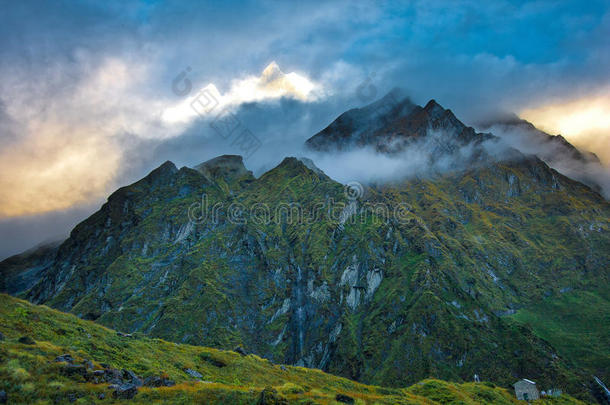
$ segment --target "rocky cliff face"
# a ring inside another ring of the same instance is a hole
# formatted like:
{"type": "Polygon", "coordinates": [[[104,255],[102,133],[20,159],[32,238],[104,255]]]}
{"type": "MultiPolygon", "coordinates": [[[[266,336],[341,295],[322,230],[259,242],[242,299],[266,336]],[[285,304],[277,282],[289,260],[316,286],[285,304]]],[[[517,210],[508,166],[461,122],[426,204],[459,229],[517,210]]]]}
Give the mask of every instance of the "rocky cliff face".
{"type": "MultiPolygon", "coordinates": [[[[610,300],[602,286],[609,284],[609,205],[597,192],[552,170],[538,158],[519,155],[469,170],[366,187],[355,196],[307,161],[289,158],[256,180],[238,157],[224,156],[192,168],[177,168],[168,161],[143,179],[112,194],[101,209],[76,227],[41,273],[38,282],[23,295],[28,298],[126,332],[139,332],[180,342],[226,348],[241,344],[248,350],[276,361],[318,368],[372,384],[404,385],[429,376],[468,381],[476,372],[481,378],[507,384],[517,377],[529,377],[581,392],[582,368],[607,376],[605,353],[598,363],[577,366],[570,350],[559,352],[538,329],[515,318],[521,309],[534,308],[542,300],[552,300],[572,291],[587,291],[606,303],[610,300]]],[[[371,111],[351,111],[309,141],[310,146],[343,148],[350,144],[372,144],[379,149],[425,135],[422,128],[433,126],[449,132],[460,143],[479,142],[487,137],[461,124],[451,112],[431,102],[423,108],[404,103],[396,107],[401,113],[385,117],[404,132],[389,132],[359,116],[371,111]]]]}
{"type": "Polygon", "coordinates": [[[2,276],[0,280],[0,291],[12,294],[18,294],[32,287],[40,278],[42,272],[53,264],[60,242],[55,242],[44,244],[31,249],[21,254],[12,256],[1,263],[2,276]]]}
{"type": "Polygon", "coordinates": [[[314,136],[307,140],[306,146],[317,151],[326,151],[347,150],[359,147],[371,146],[377,151],[390,154],[400,152],[413,143],[429,137],[431,132],[438,132],[442,134],[436,146],[437,152],[449,152],[461,146],[468,144],[478,144],[493,137],[488,134],[477,134],[473,128],[466,126],[456,118],[452,111],[445,109],[434,100],[430,100],[424,107],[415,105],[407,98],[402,98],[396,90],[372,104],[362,108],[349,110],[337,118],[334,122],[314,136]]]}

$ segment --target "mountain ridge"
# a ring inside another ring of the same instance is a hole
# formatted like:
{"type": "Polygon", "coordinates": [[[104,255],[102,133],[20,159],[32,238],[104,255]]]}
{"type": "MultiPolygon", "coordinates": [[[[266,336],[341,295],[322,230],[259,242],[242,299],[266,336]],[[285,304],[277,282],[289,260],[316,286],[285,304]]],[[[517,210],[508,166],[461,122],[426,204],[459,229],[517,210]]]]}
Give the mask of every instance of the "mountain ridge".
{"type": "MultiPolygon", "coordinates": [[[[584,352],[593,355],[584,362],[551,331],[521,321],[540,315],[538,307],[555,308],[567,296],[604,309],[610,299],[599,286],[608,284],[609,204],[596,191],[557,172],[537,157],[520,154],[504,160],[488,160],[485,165],[425,178],[409,178],[363,187],[362,196],[346,193],[345,187],[304,161],[289,157],[256,179],[236,156],[205,162],[199,170],[164,163],[141,180],[114,192],[100,210],[76,226],[34,286],[21,296],[127,332],[136,332],[179,342],[227,348],[242,344],[247,350],[274,361],[319,368],[359,381],[398,387],[431,376],[464,382],[476,373],[503,385],[522,377],[558,384],[587,399],[590,372],[608,379],[610,349],[604,341],[607,331],[593,312],[582,311],[582,318],[601,324],[598,335],[582,340],[584,352]],[[312,222],[305,213],[317,213],[312,222]]],[[[445,129],[458,128],[451,140],[481,142],[492,137],[453,122],[453,114],[430,102],[429,111],[415,109],[415,124],[389,119],[390,127],[418,129],[426,137],[429,118],[445,129]]],[[[360,139],[386,142],[385,122],[360,139]]],[[[580,337],[575,319],[571,321],[576,338],[580,337]]],[[[6,262],[1,262],[0,271],[7,272],[6,262]]]]}

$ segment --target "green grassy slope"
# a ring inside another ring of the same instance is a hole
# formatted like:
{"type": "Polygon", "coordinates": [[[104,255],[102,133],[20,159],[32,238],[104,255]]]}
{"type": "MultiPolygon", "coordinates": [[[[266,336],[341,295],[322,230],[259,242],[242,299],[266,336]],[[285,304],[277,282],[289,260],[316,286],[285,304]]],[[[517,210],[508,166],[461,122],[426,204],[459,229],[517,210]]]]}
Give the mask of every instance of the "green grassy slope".
{"type": "Polygon", "coordinates": [[[606,376],[610,367],[610,302],[606,296],[609,292],[568,291],[557,297],[548,297],[530,306],[519,310],[512,317],[519,322],[528,326],[540,337],[550,342],[558,351],[560,355],[573,361],[575,365],[589,370],[597,375],[606,376]]]}
{"type": "MultiPolygon", "coordinates": [[[[338,394],[352,398],[356,404],[518,404],[511,392],[490,383],[471,383],[457,384],[431,379],[425,380],[405,389],[368,386],[312,369],[277,365],[253,355],[243,355],[233,352],[174,343],[137,335],[130,338],[118,336],[113,330],[43,306],[37,306],[1,293],[0,298],[0,328],[3,338],[0,342],[0,390],[6,391],[10,403],[42,404],[51,403],[116,403],[122,401],[112,398],[108,384],[87,382],[82,375],[65,375],[66,364],[53,361],[57,355],[70,354],[77,363],[90,359],[95,369],[102,369],[102,363],[107,367],[130,370],[141,376],[164,375],[176,382],[176,386],[157,388],[142,387],[129,403],[166,403],[251,404],[260,403],[261,393],[268,386],[277,392],[274,403],[317,404],[340,404],[336,400],[338,394]],[[185,372],[186,367],[200,372],[202,381],[196,381],[185,372]],[[18,342],[25,335],[34,341],[27,344],[18,342]],[[105,399],[98,399],[103,392],[105,399]]],[[[583,404],[566,395],[560,398],[543,400],[539,404],[583,404]]]]}

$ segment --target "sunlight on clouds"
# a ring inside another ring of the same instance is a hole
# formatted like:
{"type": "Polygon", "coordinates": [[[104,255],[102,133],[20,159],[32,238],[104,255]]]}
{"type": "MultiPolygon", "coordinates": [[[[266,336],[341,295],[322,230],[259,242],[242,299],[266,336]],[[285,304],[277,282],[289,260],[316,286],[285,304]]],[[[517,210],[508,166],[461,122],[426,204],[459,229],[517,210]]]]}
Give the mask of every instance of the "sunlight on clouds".
{"type": "Polygon", "coordinates": [[[103,198],[116,186],[113,182],[121,168],[124,150],[120,141],[133,134],[140,134],[144,137],[162,137],[173,134],[170,127],[159,127],[150,111],[155,104],[139,92],[147,73],[144,65],[109,57],[100,63],[88,55],[78,55],[78,72],[64,70],[48,71],[48,76],[34,82],[27,77],[27,72],[16,72],[3,82],[1,101],[6,113],[13,122],[19,123],[18,137],[0,147],[0,188],[4,191],[0,197],[0,218],[53,211],[103,198]]]}
{"type": "Polygon", "coordinates": [[[581,98],[562,103],[556,103],[525,110],[520,113],[521,117],[531,122],[539,128],[553,134],[561,134],[572,143],[594,152],[606,163],[610,163],[610,95],[600,95],[581,98]]]}
{"type": "Polygon", "coordinates": [[[47,128],[44,133],[39,133],[34,137],[30,137],[30,142],[24,142],[3,150],[0,156],[0,188],[6,191],[0,194],[0,217],[5,217],[46,212],[67,208],[75,204],[88,202],[104,193],[119,168],[120,156],[116,147],[108,139],[83,136],[66,139],[63,131],[57,131],[53,128],[47,128]]]}
{"type": "Polygon", "coordinates": [[[282,72],[276,62],[271,62],[263,71],[260,76],[248,76],[242,79],[233,79],[230,88],[224,95],[219,92],[215,85],[211,83],[183,101],[164,110],[162,114],[162,120],[167,123],[187,123],[198,117],[197,113],[191,105],[196,102],[202,102],[201,97],[205,98],[204,103],[210,103],[209,112],[215,114],[222,108],[229,106],[237,106],[244,103],[279,99],[283,97],[296,99],[304,102],[315,101],[320,97],[321,86],[305,76],[295,72],[286,74],[282,72]]]}
{"type": "MultiPolygon", "coordinates": [[[[141,61],[110,58],[99,61],[90,54],[82,53],[76,55],[78,68],[77,72],[66,70],[49,71],[49,76],[35,82],[28,80],[27,72],[11,72],[0,89],[0,104],[12,121],[20,123],[18,139],[4,144],[0,150],[0,189],[5,190],[0,197],[0,218],[53,211],[104,198],[117,186],[114,182],[125,165],[124,156],[131,153],[125,143],[127,138],[130,148],[137,148],[138,142],[148,139],[166,139],[179,135],[198,116],[191,106],[198,92],[177,105],[174,100],[147,93],[151,79],[148,64],[141,61]]],[[[267,66],[260,76],[250,76],[232,81],[229,91],[222,96],[213,84],[204,89],[210,103],[216,107],[236,106],[242,103],[276,99],[287,97],[304,101],[316,100],[315,92],[320,86],[299,73],[284,74],[275,62],[267,66]]],[[[199,103],[207,101],[200,98],[199,103]]]]}

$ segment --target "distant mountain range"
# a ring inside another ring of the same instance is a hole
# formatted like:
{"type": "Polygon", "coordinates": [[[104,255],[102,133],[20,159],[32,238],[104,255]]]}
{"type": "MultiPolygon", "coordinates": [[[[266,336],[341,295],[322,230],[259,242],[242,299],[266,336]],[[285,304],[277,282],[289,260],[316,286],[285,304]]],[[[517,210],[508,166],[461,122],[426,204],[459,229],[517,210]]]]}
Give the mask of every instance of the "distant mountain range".
{"type": "MultiPolygon", "coordinates": [[[[399,177],[351,190],[329,177],[307,159],[288,158],[256,179],[238,156],[221,156],[190,169],[166,162],[139,181],[114,192],[100,210],[75,227],[65,242],[31,251],[1,262],[2,290],[125,332],[137,332],[182,343],[228,348],[241,344],[248,351],[278,362],[316,368],[370,384],[403,386],[428,377],[468,382],[474,375],[507,386],[519,378],[531,378],[546,386],[557,386],[584,399],[592,399],[593,374],[607,382],[610,378],[610,205],[591,178],[588,186],[549,167],[559,155],[521,153],[515,144],[504,145],[494,133],[478,133],[433,100],[421,108],[393,92],[369,106],[348,111],[306,142],[311,151],[333,154],[364,147],[396,158],[413,145],[426,152],[432,168],[440,159],[460,158],[460,167],[434,171],[427,177],[399,177]]],[[[563,138],[547,135],[522,120],[491,125],[521,128],[585,165],[601,165],[595,155],[578,150],[563,138]]]]}

